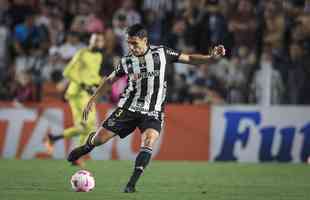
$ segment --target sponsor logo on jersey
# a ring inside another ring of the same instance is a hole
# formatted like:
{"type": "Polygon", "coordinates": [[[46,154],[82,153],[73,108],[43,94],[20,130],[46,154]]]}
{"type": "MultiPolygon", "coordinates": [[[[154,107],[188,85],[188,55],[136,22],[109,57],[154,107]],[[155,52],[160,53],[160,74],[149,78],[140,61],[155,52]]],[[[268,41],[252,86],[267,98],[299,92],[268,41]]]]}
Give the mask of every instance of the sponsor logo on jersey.
{"type": "Polygon", "coordinates": [[[178,53],[169,49],[165,52],[167,52],[167,54],[174,56],[178,56],[178,53]]]}
{"type": "Polygon", "coordinates": [[[160,76],[160,71],[158,70],[154,70],[156,71],[149,72],[145,72],[137,73],[132,75],[133,79],[134,80],[143,79],[151,77],[156,77],[160,76]]]}

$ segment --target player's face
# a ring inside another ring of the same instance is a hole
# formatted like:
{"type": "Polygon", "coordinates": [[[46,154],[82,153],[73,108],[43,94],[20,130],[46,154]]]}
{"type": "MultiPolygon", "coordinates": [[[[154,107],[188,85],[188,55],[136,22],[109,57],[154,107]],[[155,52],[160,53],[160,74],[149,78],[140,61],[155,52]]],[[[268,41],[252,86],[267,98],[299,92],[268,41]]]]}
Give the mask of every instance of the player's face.
{"type": "Polygon", "coordinates": [[[143,55],[147,49],[147,40],[146,36],[145,38],[140,38],[135,36],[133,37],[128,37],[128,38],[127,42],[128,40],[129,51],[136,56],[143,55]]]}
{"type": "Polygon", "coordinates": [[[90,39],[90,44],[91,48],[101,49],[104,48],[105,43],[104,38],[105,37],[101,34],[93,34],[90,39]]]}

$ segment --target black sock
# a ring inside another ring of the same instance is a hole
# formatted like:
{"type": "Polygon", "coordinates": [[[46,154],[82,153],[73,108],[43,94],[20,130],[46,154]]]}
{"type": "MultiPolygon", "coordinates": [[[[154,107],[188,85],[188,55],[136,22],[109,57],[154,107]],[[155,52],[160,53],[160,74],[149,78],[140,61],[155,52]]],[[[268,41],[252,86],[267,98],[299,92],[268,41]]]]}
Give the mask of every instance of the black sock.
{"type": "Polygon", "coordinates": [[[49,137],[52,142],[56,142],[57,141],[64,138],[64,135],[62,134],[58,135],[50,135],[49,137]]]}
{"type": "Polygon", "coordinates": [[[134,171],[127,185],[130,186],[135,187],[136,184],[139,178],[148,164],[150,162],[152,153],[152,149],[147,147],[142,147],[137,157],[135,162],[135,166],[134,171]]]}

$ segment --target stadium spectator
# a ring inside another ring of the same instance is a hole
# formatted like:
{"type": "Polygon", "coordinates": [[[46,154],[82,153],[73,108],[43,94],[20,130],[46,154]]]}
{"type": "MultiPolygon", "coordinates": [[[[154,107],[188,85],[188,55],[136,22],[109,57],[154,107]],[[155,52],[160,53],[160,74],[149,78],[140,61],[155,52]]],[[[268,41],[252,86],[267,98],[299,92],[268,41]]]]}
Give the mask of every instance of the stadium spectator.
{"type": "Polygon", "coordinates": [[[207,68],[208,72],[207,71],[208,87],[210,88],[218,93],[222,98],[226,100],[228,93],[226,85],[226,74],[230,65],[230,64],[228,59],[222,59],[218,62],[209,62],[209,64],[207,68]]]}
{"type": "Polygon", "coordinates": [[[237,48],[241,46],[245,46],[249,48],[250,49],[255,49],[256,41],[256,35],[257,25],[256,16],[253,5],[252,4],[250,0],[240,0],[237,7],[237,11],[233,13],[230,17],[230,19],[228,27],[230,32],[232,32],[234,41],[233,43],[235,48],[237,48]]]}
{"type": "MultiPolygon", "coordinates": [[[[198,80],[201,82],[202,90],[204,90],[204,94],[200,99],[196,99],[194,103],[211,103],[220,104],[225,103],[225,96],[226,96],[225,92],[226,92],[223,84],[212,74],[212,69],[211,71],[209,67],[213,65],[211,64],[216,62],[212,61],[210,63],[203,65],[202,66],[203,71],[204,75],[203,79],[198,80]]],[[[227,60],[223,60],[224,62],[227,60]]]]}
{"type": "Polygon", "coordinates": [[[14,1],[10,3],[9,9],[8,12],[10,20],[10,28],[13,29],[14,29],[15,26],[24,22],[27,16],[32,15],[34,11],[35,10],[31,7],[29,2],[25,0],[14,0],[14,1]]]}
{"type": "Polygon", "coordinates": [[[271,45],[271,47],[275,50],[283,48],[283,44],[282,42],[284,38],[283,39],[283,35],[285,28],[285,21],[284,14],[282,10],[281,6],[278,1],[265,1],[264,19],[264,30],[263,47],[271,45]]]}
{"type": "Polygon", "coordinates": [[[118,39],[120,42],[123,54],[128,54],[128,46],[126,40],[126,31],[128,27],[128,24],[126,20],[126,16],[121,14],[118,16],[117,23],[113,23],[113,31],[116,35],[118,39]]]}
{"type": "Polygon", "coordinates": [[[205,13],[203,9],[203,5],[201,5],[201,1],[192,1],[188,0],[186,1],[185,2],[185,6],[184,10],[180,11],[181,13],[180,15],[182,16],[185,22],[186,27],[184,31],[184,37],[186,46],[192,50],[190,51],[192,51],[196,50],[196,46],[201,42],[196,40],[201,38],[199,38],[195,37],[199,28],[199,26],[203,19],[205,13]]]}
{"type": "Polygon", "coordinates": [[[306,13],[310,13],[310,0],[306,0],[305,2],[304,9],[305,14],[306,13]]]}
{"type": "Polygon", "coordinates": [[[100,75],[102,76],[110,74],[114,69],[115,64],[119,61],[118,60],[122,54],[122,49],[119,42],[118,41],[116,36],[112,29],[111,30],[110,28],[106,30],[105,35],[105,57],[102,66],[100,70],[100,75]]]}
{"type": "Polygon", "coordinates": [[[66,63],[61,57],[56,47],[52,49],[50,49],[46,65],[44,67],[42,70],[42,79],[48,81],[58,82],[59,80],[58,81],[53,78],[54,74],[57,73],[61,74],[64,69],[66,63]]]}
{"type": "Polygon", "coordinates": [[[35,86],[32,81],[32,75],[30,71],[25,71],[27,72],[19,73],[17,76],[17,83],[15,86],[13,94],[14,94],[14,99],[20,102],[33,101],[35,100],[35,86]]]}
{"type": "Polygon", "coordinates": [[[51,19],[50,20],[51,16],[51,12],[52,8],[48,5],[43,4],[41,5],[40,6],[40,10],[38,16],[36,17],[35,24],[38,26],[43,25],[47,27],[49,27],[51,19]]]}
{"type": "Polygon", "coordinates": [[[144,10],[145,21],[144,23],[149,33],[150,33],[149,36],[150,43],[157,45],[160,43],[163,25],[162,27],[162,21],[158,13],[153,10],[149,9],[150,10],[144,10]]]}
{"type": "Polygon", "coordinates": [[[9,8],[9,4],[8,0],[0,0],[0,19],[1,23],[0,24],[3,25],[9,26],[10,24],[10,18],[8,10],[9,8]]]}
{"type": "Polygon", "coordinates": [[[50,17],[50,22],[48,28],[48,30],[50,38],[50,43],[51,47],[55,46],[59,46],[64,40],[65,34],[65,26],[61,17],[59,13],[55,12],[57,13],[53,13],[50,17]]]}
{"type": "MultiPolygon", "coordinates": [[[[5,24],[0,24],[0,61],[1,59],[0,66],[0,80],[2,79],[2,75],[6,74],[6,70],[7,70],[10,59],[9,61],[9,48],[10,32],[7,26],[3,25],[5,24]]],[[[1,23],[1,20],[0,22],[1,23]]]]}
{"type": "Polygon", "coordinates": [[[85,26],[86,32],[91,33],[100,32],[104,32],[104,25],[103,23],[96,14],[92,13],[91,13],[86,20],[85,25],[86,23],[86,28],[85,26]]]}
{"type": "Polygon", "coordinates": [[[59,47],[58,52],[60,55],[61,59],[65,60],[63,61],[67,61],[69,60],[75,55],[78,50],[86,46],[80,41],[80,37],[79,37],[78,33],[74,32],[69,32],[66,37],[65,43],[63,44],[59,47]]]}
{"type": "Polygon", "coordinates": [[[281,104],[283,101],[283,97],[285,90],[283,81],[281,75],[278,70],[275,69],[272,62],[272,55],[271,50],[266,48],[262,56],[260,64],[260,69],[255,72],[254,78],[251,84],[251,95],[250,97],[251,101],[264,106],[268,106],[276,104],[281,104]]]}
{"type": "Polygon", "coordinates": [[[134,24],[139,23],[142,21],[140,15],[135,8],[135,2],[132,0],[124,0],[122,5],[115,13],[113,17],[113,25],[117,27],[120,25],[117,23],[123,23],[121,19],[120,20],[120,16],[124,16],[127,26],[130,26],[134,24]]]}
{"type": "Polygon", "coordinates": [[[296,42],[296,43],[291,44],[290,49],[290,61],[288,67],[288,76],[287,87],[289,103],[292,104],[300,104],[301,102],[300,95],[301,97],[302,91],[303,90],[301,90],[306,82],[307,77],[306,76],[306,64],[310,64],[305,62],[307,59],[305,56],[305,54],[301,44],[296,42]]]}
{"type": "Polygon", "coordinates": [[[30,51],[33,49],[38,47],[40,43],[40,35],[38,26],[35,25],[35,15],[31,14],[27,16],[26,17],[25,22],[17,25],[14,30],[15,45],[15,49],[18,55],[29,55],[30,51]]]}
{"type": "Polygon", "coordinates": [[[99,9],[100,10],[103,21],[106,22],[109,27],[112,23],[111,21],[117,9],[121,7],[123,0],[109,0],[107,1],[96,1],[96,4],[99,9]]]}
{"type": "Polygon", "coordinates": [[[174,4],[173,0],[156,0],[158,1],[150,0],[143,0],[142,10],[151,10],[159,15],[160,20],[161,19],[165,18],[165,17],[167,14],[172,12],[174,7],[173,4],[174,4]]]}
{"type": "Polygon", "coordinates": [[[228,46],[226,41],[228,37],[228,30],[227,21],[224,16],[223,14],[218,0],[209,0],[205,6],[206,6],[206,11],[204,15],[198,23],[197,26],[197,35],[195,35],[198,39],[197,48],[200,52],[204,52],[204,53],[208,52],[210,47],[214,46],[217,44],[224,44],[224,42],[227,47],[228,46]]]}
{"type": "Polygon", "coordinates": [[[181,16],[180,18],[176,18],[171,29],[171,31],[164,35],[164,40],[166,45],[172,48],[181,49],[183,49],[185,46],[185,32],[186,26],[185,21],[181,16]]]}
{"type": "Polygon", "coordinates": [[[226,102],[233,104],[236,103],[246,103],[248,99],[248,91],[247,93],[248,87],[247,82],[249,81],[248,78],[255,62],[255,56],[252,50],[251,52],[247,47],[240,47],[236,53],[232,55],[232,56],[229,63],[229,67],[225,69],[226,73],[223,78],[227,92],[226,102]]]}

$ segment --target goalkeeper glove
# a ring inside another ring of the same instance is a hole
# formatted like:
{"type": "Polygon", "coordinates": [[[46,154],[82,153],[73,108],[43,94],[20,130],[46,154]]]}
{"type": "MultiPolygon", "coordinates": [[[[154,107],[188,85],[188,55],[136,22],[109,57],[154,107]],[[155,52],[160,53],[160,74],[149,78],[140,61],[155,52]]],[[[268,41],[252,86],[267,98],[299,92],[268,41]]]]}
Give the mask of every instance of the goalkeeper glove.
{"type": "Polygon", "coordinates": [[[84,90],[90,95],[93,95],[95,92],[98,86],[97,84],[89,85],[84,84],[86,83],[82,83],[81,85],[80,83],[80,87],[84,90]]]}

